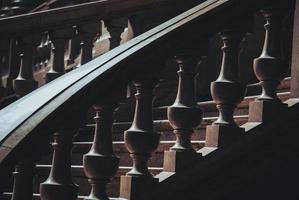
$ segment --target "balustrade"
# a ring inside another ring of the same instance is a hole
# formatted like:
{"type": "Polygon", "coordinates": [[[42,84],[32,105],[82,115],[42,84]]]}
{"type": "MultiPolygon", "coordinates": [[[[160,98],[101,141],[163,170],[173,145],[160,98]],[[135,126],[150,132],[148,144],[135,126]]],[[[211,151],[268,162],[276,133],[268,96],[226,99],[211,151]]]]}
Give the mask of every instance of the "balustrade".
{"type": "Polygon", "coordinates": [[[271,120],[278,115],[272,113],[282,113],[287,107],[287,105],[282,103],[281,102],[277,95],[276,89],[285,76],[288,70],[286,62],[282,56],[282,48],[281,44],[282,40],[282,34],[281,30],[283,18],[285,14],[284,10],[280,8],[268,8],[261,11],[266,20],[265,29],[266,30],[263,50],[261,56],[254,60],[254,70],[257,77],[262,87],[262,93],[255,101],[250,103],[249,110],[249,122],[262,122],[266,120],[271,120]]]}
{"type": "MultiPolygon", "coordinates": [[[[240,28],[239,29],[237,25],[233,24],[232,25],[223,30],[220,34],[224,45],[222,48],[223,54],[221,69],[219,76],[216,81],[211,83],[211,91],[212,97],[216,104],[216,106],[219,111],[219,116],[217,120],[211,125],[207,126],[206,131],[206,147],[216,148],[226,146],[230,144],[236,140],[244,131],[244,129],[238,127],[233,118],[234,110],[238,104],[242,101],[245,95],[246,89],[245,85],[241,84],[239,80],[238,73],[238,67],[239,69],[238,61],[240,48],[240,44],[243,38],[245,31],[240,28]]],[[[201,152],[206,149],[198,151],[201,152]]]]}
{"type": "Polygon", "coordinates": [[[145,190],[152,187],[159,182],[157,179],[152,177],[152,174],[149,172],[147,162],[150,157],[152,152],[158,147],[160,135],[153,130],[153,117],[152,110],[153,90],[156,82],[152,79],[145,78],[134,82],[137,92],[135,95],[136,101],[134,119],[131,126],[125,133],[125,140],[126,146],[128,150],[133,161],[133,167],[126,175],[121,177],[120,193],[120,197],[132,200],[137,199],[140,194],[145,190]]]}

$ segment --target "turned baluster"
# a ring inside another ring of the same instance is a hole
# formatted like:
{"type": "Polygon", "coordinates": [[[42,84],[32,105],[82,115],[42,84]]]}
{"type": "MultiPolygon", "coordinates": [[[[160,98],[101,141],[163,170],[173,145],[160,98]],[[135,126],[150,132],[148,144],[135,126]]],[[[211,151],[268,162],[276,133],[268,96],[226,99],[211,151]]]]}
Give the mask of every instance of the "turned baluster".
{"type": "Polygon", "coordinates": [[[21,161],[16,165],[15,172],[13,173],[14,177],[13,194],[11,200],[32,200],[33,196],[33,186],[34,166],[35,168],[34,160],[30,159],[25,159],[21,161]]]}
{"type": "Polygon", "coordinates": [[[64,130],[54,134],[54,141],[52,144],[54,151],[53,155],[52,166],[48,179],[40,185],[40,194],[42,200],[76,200],[78,192],[78,186],[73,183],[71,175],[71,156],[72,138],[75,131],[71,130],[64,130]]]}
{"type": "Polygon", "coordinates": [[[13,81],[18,75],[20,64],[20,50],[16,40],[14,39],[12,39],[8,42],[10,43],[9,46],[8,65],[8,74],[6,82],[6,95],[9,95],[14,94],[13,83],[13,81]]]}
{"type": "Polygon", "coordinates": [[[82,65],[92,60],[93,56],[93,50],[95,38],[100,32],[101,30],[101,23],[93,23],[91,24],[86,24],[79,26],[78,31],[81,37],[81,60],[80,65],[82,65]]]}
{"type": "Polygon", "coordinates": [[[198,155],[192,147],[191,142],[191,136],[193,133],[193,129],[200,125],[202,118],[202,112],[200,108],[196,104],[195,92],[194,88],[195,86],[194,82],[196,74],[196,67],[198,59],[192,55],[183,54],[176,57],[176,61],[179,65],[179,69],[178,73],[179,79],[177,95],[176,99],[173,105],[169,107],[167,112],[169,121],[174,130],[174,134],[176,134],[176,141],[175,145],[171,147],[170,151],[166,151],[164,154],[164,165],[163,167],[165,171],[170,171],[175,172],[179,170],[179,168],[193,161],[200,156],[198,155]]]}
{"type": "Polygon", "coordinates": [[[265,29],[266,30],[263,50],[261,56],[254,60],[254,71],[262,87],[262,94],[257,98],[255,102],[251,102],[249,108],[249,122],[264,122],[272,119],[277,115],[273,115],[273,113],[281,113],[286,109],[286,105],[282,104],[280,100],[277,96],[276,88],[284,77],[288,69],[287,65],[282,56],[282,48],[281,44],[282,40],[282,34],[281,30],[284,13],[280,8],[270,8],[262,10],[262,13],[266,20],[265,29]]]}
{"type": "Polygon", "coordinates": [[[233,142],[240,136],[244,129],[239,128],[235,122],[233,116],[235,107],[243,100],[246,90],[246,86],[239,82],[238,71],[239,66],[238,61],[240,48],[240,44],[243,38],[244,31],[236,28],[237,27],[231,27],[227,29],[221,32],[221,37],[224,44],[222,48],[223,54],[221,69],[219,76],[216,81],[211,83],[211,93],[214,101],[215,101],[217,109],[219,110],[219,116],[217,120],[211,125],[207,127],[206,134],[206,147],[220,147],[225,146],[233,142]]]}
{"type": "Polygon", "coordinates": [[[0,101],[3,96],[4,98],[5,92],[5,90],[3,86],[2,77],[2,72],[5,67],[5,65],[7,62],[7,60],[3,60],[6,58],[7,59],[8,52],[7,51],[7,47],[9,47],[9,41],[0,40],[0,73],[1,77],[0,82],[0,101]]]}
{"type": "Polygon", "coordinates": [[[5,17],[12,15],[12,10],[10,5],[11,1],[12,0],[2,0],[2,6],[0,10],[0,18],[5,17]]]}
{"type": "Polygon", "coordinates": [[[160,135],[153,130],[153,116],[152,112],[153,89],[155,85],[153,80],[142,79],[141,81],[136,81],[134,84],[138,92],[135,94],[136,102],[134,118],[132,125],[125,133],[125,143],[130,154],[133,160],[133,167],[126,175],[121,177],[120,197],[132,200],[137,199],[140,194],[149,187],[153,187],[157,183],[157,179],[153,178],[151,174],[148,169],[147,162],[150,157],[152,152],[156,149],[159,143],[160,135]]]}
{"type": "MultiPolygon", "coordinates": [[[[80,52],[80,37],[78,33],[76,32],[74,36],[69,42],[69,53],[67,61],[67,65],[70,65],[75,63],[75,59],[79,56],[80,52]]],[[[77,28],[78,27],[73,27],[74,31],[75,32],[77,28]]]]}
{"type": "Polygon", "coordinates": [[[120,18],[122,19],[105,20],[105,22],[108,32],[109,30],[110,38],[109,37],[110,44],[110,50],[120,45],[121,39],[121,35],[128,24],[128,20],[125,18],[120,18]]]}
{"type": "Polygon", "coordinates": [[[94,106],[96,113],[95,119],[96,125],[95,129],[93,145],[88,153],[84,155],[83,159],[84,171],[87,176],[92,187],[91,194],[85,199],[92,200],[109,200],[106,191],[106,186],[115,175],[118,169],[119,163],[119,158],[114,154],[112,146],[112,128],[114,111],[117,106],[116,104],[106,104],[102,105],[98,105],[94,106]]]}
{"type": "Polygon", "coordinates": [[[34,59],[36,52],[36,48],[37,46],[40,42],[40,36],[37,34],[33,34],[29,36],[25,36],[19,39],[18,42],[20,49],[21,54],[20,55],[21,60],[20,63],[20,67],[18,76],[13,82],[13,88],[17,95],[22,96],[32,91],[38,87],[38,83],[34,80],[33,75],[34,59]]]}
{"type": "Polygon", "coordinates": [[[49,82],[64,74],[65,72],[65,68],[64,57],[65,47],[70,38],[73,36],[73,30],[72,28],[68,28],[66,29],[56,30],[49,33],[50,34],[50,38],[52,42],[53,47],[52,48],[52,56],[53,56],[51,68],[49,70],[46,75],[46,82],[49,82]]]}
{"type": "Polygon", "coordinates": [[[37,63],[38,67],[46,66],[48,61],[48,43],[49,37],[48,39],[48,34],[47,32],[43,32],[42,35],[42,40],[39,46],[37,48],[38,56],[37,60],[38,58],[36,65],[37,63]]]}
{"type": "Polygon", "coordinates": [[[39,2],[32,0],[12,0],[10,4],[11,8],[12,11],[14,15],[17,15],[28,12],[32,9],[33,9],[35,4],[39,2]]]}

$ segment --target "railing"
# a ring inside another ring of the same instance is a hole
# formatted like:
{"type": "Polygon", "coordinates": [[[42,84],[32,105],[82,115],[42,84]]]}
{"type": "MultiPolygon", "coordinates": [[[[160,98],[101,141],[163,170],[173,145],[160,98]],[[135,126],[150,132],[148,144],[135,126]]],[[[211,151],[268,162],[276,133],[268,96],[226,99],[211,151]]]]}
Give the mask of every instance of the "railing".
{"type": "MultiPolygon", "coordinates": [[[[81,65],[92,59],[95,42],[103,34],[109,35],[110,46],[107,49],[111,49],[119,45],[121,38],[121,34],[128,25],[128,19],[134,16],[141,17],[143,14],[136,13],[146,10],[150,10],[154,13],[157,5],[168,9],[167,14],[170,16],[163,16],[156,20],[155,24],[168,18],[181,11],[191,7],[197,1],[192,0],[182,3],[182,1],[175,1],[181,7],[177,8],[168,1],[126,1],[102,0],[89,3],[54,9],[49,10],[9,17],[0,20],[1,25],[6,28],[1,30],[1,45],[0,54],[1,58],[5,58],[6,62],[0,62],[2,71],[6,69],[6,74],[1,92],[4,97],[4,105],[6,105],[15,99],[10,96],[15,93],[17,97],[22,96],[32,91],[41,85],[52,80],[68,71],[81,65]],[[74,63],[80,52],[81,51],[80,62],[74,63]],[[103,29],[101,20],[105,22],[107,31],[103,29]]],[[[150,23],[145,21],[144,24],[135,24],[132,22],[135,36],[146,30],[145,25],[151,27],[150,23]]],[[[96,46],[103,45],[103,42],[99,42],[96,46]]],[[[100,53],[96,52],[97,56],[100,53]]],[[[107,48],[103,46],[102,49],[107,48]]]]}
{"type": "MultiPolygon", "coordinates": [[[[154,131],[152,111],[153,90],[160,78],[160,72],[164,65],[165,60],[174,56],[179,67],[179,83],[177,97],[174,104],[168,108],[168,118],[177,138],[176,144],[164,154],[164,170],[170,172],[181,171],[185,165],[191,164],[194,159],[202,159],[201,154],[233,144],[246,131],[234,122],[233,115],[234,109],[244,98],[246,87],[240,83],[238,75],[238,54],[240,50],[240,44],[251,27],[251,15],[261,9],[267,21],[264,48],[261,56],[254,61],[254,69],[263,89],[262,93],[249,107],[249,125],[270,122],[276,116],[271,116],[270,111],[282,112],[288,107],[277,98],[276,88],[287,70],[284,66],[280,43],[281,17],[289,10],[293,2],[262,0],[255,2],[248,0],[209,0],[158,26],[99,57],[64,75],[18,100],[0,111],[1,142],[0,171],[2,188],[5,188],[7,178],[16,164],[15,179],[13,198],[25,197],[32,198],[32,180],[34,164],[42,154],[46,154],[49,137],[54,134],[54,152],[51,171],[48,179],[40,187],[41,199],[61,200],[77,198],[78,188],[72,181],[70,170],[70,157],[72,137],[85,122],[85,114],[92,105],[96,112],[96,129],[92,148],[83,158],[84,169],[92,188],[89,199],[107,199],[105,186],[117,171],[119,160],[113,153],[111,137],[111,131],[113,115],[119,104],[125,101],[126,85],[133,80],[137,91],[135,113],[131,128],[125,132],[125,141],[134,163],[131,171],[121,178],[120,197],[128,199],[138,199],[146,188],[156,187],[159,181],[148,172],[147,161],[159,144],[159,134],[154,131]],[[219,31],[224,44],[222,65],[218,79],[211,84],[212,96],[219,111],[219,118],[207,128],[205,147],[197,154],[191,146],[190,139],[194,128],[201,124],[202,112],[196,105],[194,93],[195,64],[205,55],[207,38],[219,31]]],[[[129,3],[134,1],[112,1],[120,3],[120,7],[114,7],[110,14],[135,8],[129,3]]],[[[66,23],[72,27],[75,20],[66,13],[58,9],[52,12],[68,17],[66,23]]],[[[98,9],[93,9],[92,4],[85,4],[90,13],[99,13],[98,9]]],[[[83,9],[78,18],[84,23],[86,13],[83,9]]],[[[7,32],[14,33],[18,29],[8,25],[7,32]]],[[[38,20],[58,20],[50,15],[38,20]]],[[[34,27],[32,23],[21,28],[29,30],[34,27]]],[[[44,31],[49,27],[40,25],[40,30],[44,31]]],[[[59,28],[59,24],[53,23],[53,27],[59,28]]],[[[0,27],[5,22],[0,20],[0,27]]]]}

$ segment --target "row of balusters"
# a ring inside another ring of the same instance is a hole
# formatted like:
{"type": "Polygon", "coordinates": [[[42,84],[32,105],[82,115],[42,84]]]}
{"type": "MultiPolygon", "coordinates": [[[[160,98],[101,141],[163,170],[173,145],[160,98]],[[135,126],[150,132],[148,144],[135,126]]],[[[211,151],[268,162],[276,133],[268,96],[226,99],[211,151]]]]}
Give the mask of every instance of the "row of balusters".
{"type": "MultiPolygon", "coordinates": [[[[4,64],[10,68],[6,71],[7,76],[5,85],[1,81],[1,97],[10,96],[15,94],[19,97],[24,96],[38,87],[38,81],[34,79],[34,74],[45,69],[49,68],[45,76],[45,83],[49,82],[65,73],[65,72],[82,65],[92,59],[93,55],[93,49],[96,39],[101,36],[102,22],[93,23],[40,33],[33,33],[29,35],[24,35],[10,40],[4,40],[0,41],[0,46],[1,68],[3,72],[5,69],[4,64]],[[74,64],[79,55],[81,55],[79,64],[74,64]],[[69,54],[67,59],[65,62],[65,55],[67,51],[69,54]],[[10,52],[7,51],[8,48],[10,52]]],[[[127,20],[123,19],[119,20],[108,20],[104,22],[110,35],[110,49],[118,46],[121,40],[120,35],[128,25],[127,20]]]]}
{"type": "MultiPolygon", "coordinates": [[[[218,79],[211,84],[211,93],[219,111],[219,118],[211,125],[207,126],[205,149],[214,149],[231,145],[244,133],[244,129],[239,127],[234,120],[233,114],[236,107],[245,97],[246,86],[241,84],[238,77],[238,60],[241,43],[245,36],[246,32],[239,23],[224,28],[220,33],[223,43],[223,56],[221,69],[218,79]]],[[[147,162],[151,155],[156,149],[159,143],[160,134],[154,131],[152,110],[153,90],[157,83],[156,79],[148,77],[133,81],[137,91],[135,95],[136,101],[134,119],[132,125],[124,134],[125,143],[133,161],[133,167],[126,175],[121,177],[120,197],[131,199],[137,199],[140,190],[145,189],[149,185],[153,187],[157,185],[158,181],[149,171],[147,162]]],[[[194,128],[200,125],[202,118],[202,112],[195,102],[194,93],[194,78],[196,74],[195,66],[201,58],[190,54],[182,54],[174,56],[179,68],[178,74],[179,78],[177,97],[173,105],[169,107],[167,112],[169,121],[177,137],[175,145],[164,153],[164,170],[174,172],[183,170],[184,166],[196,159],[201,159],[201,149],[198,153],[192,148],[191,137],[194,128]]],[[[92,187],[90,194],[86,199],[96,199],[107,200],[106,186],[115,175],[118,169],[119,159],[113,152],[112,143],[112,134],[113,116],[122,100],[114,95],[101,100],[102,103],[98,103],[93,106],[96,112],[95,121],[96,125],[93,144],[90,150],[83,158],[84,171],[92,187]]],[[[284,12],[277,8],[270,8],[261,11],[266,20],[265,29],[265,38],[263,50],[260,57],[254,60],[254,71],[262,87],[262,93],[251,106],[269,106],[274,109],[286,108],[276,95],[276,88],[287,72],[282,56],[280,43],[281,39],[280,29],[284,12]]],[[[40,185],[40,195],[42,200],[77,200],[78,186],[72,182],[71,169],[71,156],[72,138],[78,129],[60,130],[54,134],[53,146],[54,150],[51,172],[47,180],[40,185]]],[[[15,179],[12,200],[23,199],[25,197],[32,198],[33,159],[19,162],[14,173],[15,179]]],[[[56,51],[51,74],[55,77],[65,72],[62,68],[63,56],[62,47],[66,41],[68,31],[57,31],[50,35],[56,51]]],[[[89,53],[90,53],[93,39],[98,30],[88,28],[96,31],[86,31],[82,28],[89,53]]],[[[260,117],[260,122],[263,121],[266,110],[259,112],[249,112],[249,121],[253,121],[260,117]],[[255,115],[252,119],[250,115],[255,115]]],[[[84,63],[91,60],[91,55],[83,52],[84,63]]],[[[119,45],[119,40],[114,42],[119,45]]]]}

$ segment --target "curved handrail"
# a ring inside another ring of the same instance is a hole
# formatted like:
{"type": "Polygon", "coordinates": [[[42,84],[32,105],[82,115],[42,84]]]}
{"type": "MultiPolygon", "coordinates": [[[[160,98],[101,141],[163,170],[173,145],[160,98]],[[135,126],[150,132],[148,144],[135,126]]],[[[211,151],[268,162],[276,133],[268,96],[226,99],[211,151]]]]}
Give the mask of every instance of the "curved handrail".
{"type": "MultiPolygon", "coordinates": [[[[66,74],[46,85],[29,94],[0,111],[0,152],[0,166],[5,164],[15,147],[29,139],[40,134],[37,130],[41,130],[47,126],[55,125],[54,118],[63,115],[63,106],[71,106],[76,107],[80,106],[80,102],[74,102],[76,95],[85,94],[94,83],[98,88],[99,93],[104,90],[105,84],[100,85],[97,83],[105,83],[104,81],[116,82],[115,77],[124,71],[133,69],[138,71],[143,69],[133,64],[140,60],[140,54],[146,55],[152,53],[152,49],[165,45],[172,46],[168,44],[175,38],[183,38],[189,33],[194,31],[194,27],[204,27],[209,23],[214,22],[213,28],[206,29],[202,29],[198,37],[216,30],[223,26],[224,22],[234,17],[251,13],[268,3],[274,3],[270,0],[261,0],[257,3],[250,0],[209,0],[201,4],[166,22],[99,57],[71,72],[66,74]],[[133,65],[127,65],[129,61],[133,65]],[[215,17],[217,12],[217,20],[215,17]]],[[[87,99],[88,95],[83,97],[87,99]]],[[[94,95],[89,93],[90,96],[94,95]]]]}

